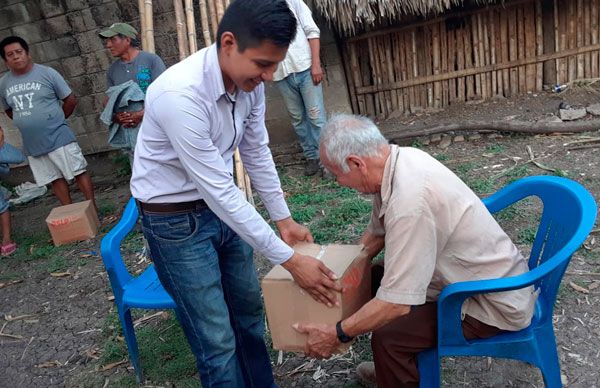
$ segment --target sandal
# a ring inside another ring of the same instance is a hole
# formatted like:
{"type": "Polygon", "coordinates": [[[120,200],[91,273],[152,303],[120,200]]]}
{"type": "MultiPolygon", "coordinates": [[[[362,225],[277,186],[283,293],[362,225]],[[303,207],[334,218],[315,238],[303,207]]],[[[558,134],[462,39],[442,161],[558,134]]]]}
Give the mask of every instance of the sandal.
{"type": "Polygon", "coordinates": [[[10,242],[12,243],[5,244],[0,247],[0,254],[3,256],[8,256],[15,252],[17,248],[17,244],[14,242],[10,242]]]}

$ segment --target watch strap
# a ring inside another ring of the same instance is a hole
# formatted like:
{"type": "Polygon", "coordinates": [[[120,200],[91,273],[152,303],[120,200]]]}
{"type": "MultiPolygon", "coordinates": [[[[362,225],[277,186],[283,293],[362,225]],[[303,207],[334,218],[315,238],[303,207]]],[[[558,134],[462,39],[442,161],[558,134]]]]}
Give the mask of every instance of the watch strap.
{"type": "Polygon", "coordinates": [[[339,340],[343,343],[347,343],[353,340],[354,338],[355,337],[348,336],[343,330],[341,324],[341,320],[336,323],[336,333],[339,340]]]}

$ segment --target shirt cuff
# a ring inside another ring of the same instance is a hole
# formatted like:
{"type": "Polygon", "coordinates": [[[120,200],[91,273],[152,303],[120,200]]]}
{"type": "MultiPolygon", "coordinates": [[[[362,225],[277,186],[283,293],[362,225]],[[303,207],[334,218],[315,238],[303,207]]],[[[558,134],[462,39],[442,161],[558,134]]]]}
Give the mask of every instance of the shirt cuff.
{"type": "Polygon", "coordinates": [[[426,293],[399,292],[391,290],[381,287],[379,287],[376,294],[376,298],[382,301],[395,304],[412,305],[423,305],[426,301],[426,293]]]}
{"type": "Polygon", "coordinates": [[[268,260],[274,265],[282,264],[288,260],[293,256],[294,252],[292,248],[274,234],[267,248],[263,253],[268,260]]]}

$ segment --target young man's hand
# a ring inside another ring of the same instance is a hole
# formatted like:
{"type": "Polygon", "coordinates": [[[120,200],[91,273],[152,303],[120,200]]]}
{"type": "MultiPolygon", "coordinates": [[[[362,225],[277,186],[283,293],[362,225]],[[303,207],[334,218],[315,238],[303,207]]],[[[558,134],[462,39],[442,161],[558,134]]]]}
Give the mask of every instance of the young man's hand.
{"type": "Polygon", "coordinates": [[[328,307],[339,306],[337,293],[342,291],[342,286],[336,283],[337,277],[324,263],[315,258],[297,253],[295,253],[292,257],[281,265],[291,273],[296,283],[302,288],[310,294],[313,299],[327,305],[328,307]]]}
{"type": "Polygon", "coordinates": [[[301,225],[296,222],[290,217],[287,218],[276,222],[276,225],[281,236],[281,239],[289,245],[292,246],[299,242],[304,242],[302,241],[313,243],[313,237],[307,227],[301,225]]]}

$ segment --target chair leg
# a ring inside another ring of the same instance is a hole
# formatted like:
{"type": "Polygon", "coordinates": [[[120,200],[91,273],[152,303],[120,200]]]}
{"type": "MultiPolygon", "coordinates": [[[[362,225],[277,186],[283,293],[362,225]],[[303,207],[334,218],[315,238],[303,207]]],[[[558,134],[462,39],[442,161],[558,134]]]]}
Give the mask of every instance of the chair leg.
{"type": "Polygon", "coordinates": [[[139,354],[135,332],[131,315],[131,311],[128,309],[123,312],[119,311],[119,317],[121,324],[126,343],[128,348],[129,357],[134,369],[136,376],[136,380],[138,384],[142,384],[142,370],[141,365],[139,359],[139,354]]]}
{"type": "Polygon", "coordinates": [[[543,330],[543,335],[538,334],[537,338],[539,366],[543,376],[545,385],[546,388],[562,388],[562,384],[558,354],[556,346],[555,337],[553,331],[552,326],[549,326],[549,329],[543,330]]]}
{"type": "Polygon", "coordinates": [[[433,348],[418,354],[418,364],[420,383],[420,388],[439,388],[441,383],[440,378],[440,362],[437,350],[437,348],[433,348]]]}

